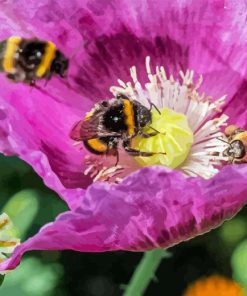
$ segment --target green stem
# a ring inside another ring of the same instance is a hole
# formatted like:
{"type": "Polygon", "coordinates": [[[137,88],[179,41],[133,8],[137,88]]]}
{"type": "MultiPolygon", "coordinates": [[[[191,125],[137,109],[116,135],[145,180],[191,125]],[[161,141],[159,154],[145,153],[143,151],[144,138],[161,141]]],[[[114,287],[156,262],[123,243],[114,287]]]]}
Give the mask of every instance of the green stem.
{"type": "Polygon", "coordinates": [[[150,282],[155,276],[156,269],[157,269],[161,261],[164,257],[168,257],[169,253],[167,253],[162,249],[156,249],[156,250],[145,252],[141,261],[134,272],[134,273],[127,287],[123,296],[142,296],[144,293],[150,282]]]}

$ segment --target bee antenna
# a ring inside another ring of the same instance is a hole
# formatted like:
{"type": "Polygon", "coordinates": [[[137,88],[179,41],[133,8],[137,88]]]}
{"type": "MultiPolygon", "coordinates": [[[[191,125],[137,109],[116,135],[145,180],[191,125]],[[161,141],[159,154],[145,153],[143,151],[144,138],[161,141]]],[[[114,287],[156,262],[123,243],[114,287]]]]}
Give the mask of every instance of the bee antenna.
{"type": "Polygon", "coordinates": [[[162,133],[151,126],[148,126],[149,128],[160,134],[164,134],[162,133]]]}
{"type": "Polygon", "coordinates": [[[227,141],[226,141],[223,139],[219,137],[217,137],[217,139],[227,144],[232,148],[232,144],[227,141]]]}
{"type": "Polygon", "coordinates": [[[150,105],[150,110],[151,110],[153,106],[160,115],[161,115],[161,113],[157,106],[153,103],[149,101],[150,105]]]}
{"type": "Polygon", "coordinates": [[[227,141],[226,141],[223,139],[219,137],[216,138],[221,141],[230,145],[232,145],[227,141]]]}

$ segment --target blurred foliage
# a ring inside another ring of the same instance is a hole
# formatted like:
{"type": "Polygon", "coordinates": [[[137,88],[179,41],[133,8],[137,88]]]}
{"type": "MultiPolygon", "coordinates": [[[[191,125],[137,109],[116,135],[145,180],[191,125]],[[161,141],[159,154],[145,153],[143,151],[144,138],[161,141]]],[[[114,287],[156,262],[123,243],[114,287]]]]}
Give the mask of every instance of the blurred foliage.
{"type": "MultiPolygon", "coordinates": [[[[66,205],[51,191],[42,184],[42,180],[34,173],[30,167],[15,157],[5,158],[0,155],[0,201],[1,209],[0,213],[6,212],[11,219],[14,225],[14,235],[24,240],[31,235],[35,234],[44,224],[53,220],[59,212],[68,210],[66,205]]],[[[15,270],[6,275],[0,291],[0,295],[13,296],[40,296],[47,296],[54,295],[54,290],[63,274],[63,268],[61,264],[55,263],[53,259],[44,260],[42,256],[29,257],[23,259],[21,265],[15,270]]]]}
{"type": "Polygon", "coordinates": [[[234,279],[243,285],[247,292],[247,239],[246,239],[239,244],[234,251],[231,259],[231,263],[233,272],[233,275],[234,279]]]}
{"type": "MultiPolygon", "coordinates": [[[[136,266],[142,257],[142,253],[120,252],[110,252],[98,254],[82,253],[67,251],[60,252],[56,251],[33,251],[26,255],[17,269],[7,274],[0,289],[0,295],[7,296],[40,296],[121,296],[123,292],[120,287],[127,284],[136,266]]],[[[233,277],[247,287],[247,209],[243,209],[235,218],[225,223],[219,228],[209,233],[178,245],[168,250],[173,255],[168,259],[163,260],[156,273],[155,279],[147,289],[145,296],[157,296],[161,295],[180,296],[188,284],[203,276],[211,275],[216,273],[230,277],[233,277]]],[[[28,165],[15,157],[5,157],[0,155],[0,204],[1,212],[6,211],[14,221],[16,232],[23,240],[35,234],[45,224],[55,219],[58,214],[68,209],[65,203],[52,191],[45,186],[42,181],[28,165]]]]}
{"type": "Polygon", "coordinates": [[[39,259],[33,257],[31,258],[25,258],[22,262],[20,267],[6,275],[5,279],[4,284],[1,289],[1,295],[16,296],[49,296],[53,295],[54,289],[58,281],[61,277],[63,273],[62,265],[58,264],[46,264],[42,263],[39,259]]]}
{"type": "Polygon", "coordinates": [[[39,259],[33,257],[31,258],[25,258],[22,262],[20,267],[6,275],[4,283],[2,286],[0,291],[1,295],[12,296],[50,296],[54,295],[54,289],[56,286],[58,281],[61,277],[63,273],[62,265],[54,263],[50,264],[46,264],[42,263],[39,259]]]}
{"type": "Polygon", "coordinates": [[[0,287],[2,285],[4,281],[5,275],[2,275],[1,273],[0,278],[0,287]]]}
{"type": "Polygon", "coordinates": [[[226,244],[234,246],[246,237],[247,237],[247,220],[242,217],[236,217],[236,218],[226,222],[224,224],[220,229],[220,233],[219,233],[221,238],[226,244]]]}
{"type": "Polygon", "coordinates": [[[26,233],[31,226],[37,214],[39,205],[38,202],[38,193],[34,190],[22,190],[12,196],[2,209],[1,212],[4,212],[8,214],[14,224],[16,236],[20,238],[24,238],[26,233]]]}

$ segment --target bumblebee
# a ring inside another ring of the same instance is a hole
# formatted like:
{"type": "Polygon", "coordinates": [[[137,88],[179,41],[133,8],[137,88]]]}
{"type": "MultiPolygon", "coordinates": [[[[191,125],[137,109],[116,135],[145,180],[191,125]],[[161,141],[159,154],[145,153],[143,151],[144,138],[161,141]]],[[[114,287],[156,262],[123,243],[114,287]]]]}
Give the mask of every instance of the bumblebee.
{"type": "Polygon", "coordinates": [[[151,110],[142,105],[138,101],[132,100],[123,95],[118,95],[117,97],[107,101],[101,101],[95,105],[91,112],[88,113],[84,119],[75,124],[70,133],[71,140],[79,141],[83,141],[86,149],[95,154],[116,155],[118,163],[118,147],[121,141],[123,147],[127,153],[133,156],[140,156],[147,157],[156,154],[166,154],[164,153],[156,153],[140,151],[131,147],[131,141],[135,136],[140,135],[146,138],[154,136],[160,133],[149,125],[152,123],[152,117],[151,110]],[[144,133],[143,128],[148,125],[155,132],[149,133],[144,133]]]}
{"type": "Polygon", "coordinates": [[[60,77],[64,77],[69,64],[68,60],[56,47],[54,43],[37,39],[25,39],[25,38],[13,36],[0,42],[0,71],[4,72],[8,78],[15,82],[22,82],[30,84],[34,84],[35,80],[44,78],[48,80],[55,74],[59,75],[60,77]]]}
{"type": "Polygon", "coordinates": [[[234,125],[231,125],[225,128],[225,134],[228,139],[228,141],[229,147],[223,151],[223,156],[227,156],[229,158],[229,162],[234,163],[247,163],[247,131],[238,127],[234,125]]]}

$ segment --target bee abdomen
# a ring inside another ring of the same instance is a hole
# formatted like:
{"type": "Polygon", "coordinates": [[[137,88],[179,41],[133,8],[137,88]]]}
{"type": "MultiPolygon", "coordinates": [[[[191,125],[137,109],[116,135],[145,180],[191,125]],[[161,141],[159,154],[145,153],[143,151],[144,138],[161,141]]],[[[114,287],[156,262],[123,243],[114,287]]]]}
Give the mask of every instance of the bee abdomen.
{"type": "Polygon", "coordinates": [[[44,53],[41,61],[36,70],[36,75],[41,78],[46,76],[46,74],[50,71],[51,67],[52,64],[56,56],[57,52],[57,50],[55,44],[49,41],[45,42],[44,53]]]}
{"type": "Polygon", "coordinates": [[[0,49],[0,59],[1,71],[3,71],[7,73],[13,73],[15,72],[16,60],[16,54],[19,48],[19,46],[22,40],[22,38],[17,36],[15,36],[8,38],[8,39],[1,42],[0,49]]]}
{"type": "Polygon", "coordinates": [[[106,154],[108,150],[108,146],[105,142],[98,138],[94,138],[94,139],[85,140],[84,143],[85,147],[91,152],[95,154],[106,154]]]}
{"type": "Polygon", "coordinates": [[[7,40],[4,40],[0,42],[0,71],[4,71],[3,66],[3,59],[5,54],[6,48],[7,40]]]}

